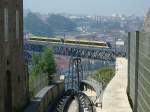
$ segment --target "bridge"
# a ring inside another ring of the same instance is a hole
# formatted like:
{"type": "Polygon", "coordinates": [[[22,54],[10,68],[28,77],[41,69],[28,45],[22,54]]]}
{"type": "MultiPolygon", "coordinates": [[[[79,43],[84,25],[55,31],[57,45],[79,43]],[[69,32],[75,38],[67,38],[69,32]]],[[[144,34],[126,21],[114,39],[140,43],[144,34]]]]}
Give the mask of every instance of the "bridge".
{"type": "Polygon", "coordinates": [[[89,46],[87,45],[88,46],[83,46],[68,44],[64,44],[60,43],[58,44],[54,43],[56,44],[50,43],[45,43],[37,41],[25,41],[24,47],[25,49],[25,56],[27,59],[31,59],[32,55],[33,52],[37,52],[38,53],[42,52],[45,48],[52,48],[54,52],[54,54],[58,55],[62,55],[76,57],[85,58],[96,59],[104,61],[115,61],[116,56],[120,55],[122,56],[126,56],[126,53],[121,51],[121,50],[113,48],[101,48],[89,46]]]}

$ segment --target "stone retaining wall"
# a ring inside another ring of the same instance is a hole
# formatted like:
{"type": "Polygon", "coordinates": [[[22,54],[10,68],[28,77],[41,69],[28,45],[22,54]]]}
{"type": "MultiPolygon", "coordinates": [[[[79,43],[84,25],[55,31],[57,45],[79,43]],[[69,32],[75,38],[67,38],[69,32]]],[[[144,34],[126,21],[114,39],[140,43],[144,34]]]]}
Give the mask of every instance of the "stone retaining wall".
{"type": "Polygon", "coordinates": [[[30,104],[25,110],[24,112],[43,112],[47,110],[48,108],[50,109],[58,99],[64,92],[64,82],[58,81],[60,82],[57,82],[53,85],[43,88],[33,99],[30,104]]]}

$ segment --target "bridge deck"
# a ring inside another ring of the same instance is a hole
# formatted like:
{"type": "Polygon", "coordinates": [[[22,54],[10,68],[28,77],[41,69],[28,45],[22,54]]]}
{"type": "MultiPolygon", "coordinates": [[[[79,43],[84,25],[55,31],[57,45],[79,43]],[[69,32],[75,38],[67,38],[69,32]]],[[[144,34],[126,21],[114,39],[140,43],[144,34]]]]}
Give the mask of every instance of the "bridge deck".
{"type": "Polygon", "coordinates": [[[129,104],[126,92],[127,84],[127,60],[124,58],[118,58],[117,61],[117,66],[118,66],[117,68],[118,70],[115,77],[112,80],[106,89],[104,93],[103,103],[103,107],[102,112],[132,112],[131,108],[129,104]]]}

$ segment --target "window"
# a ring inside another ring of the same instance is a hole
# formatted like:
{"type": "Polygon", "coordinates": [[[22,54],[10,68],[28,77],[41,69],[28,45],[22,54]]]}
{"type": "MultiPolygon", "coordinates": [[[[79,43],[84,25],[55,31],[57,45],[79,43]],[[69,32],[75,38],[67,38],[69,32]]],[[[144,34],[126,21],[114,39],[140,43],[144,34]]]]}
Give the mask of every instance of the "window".
{"type": "Polygon", "coordinates": [[[17,9],[16,11],[16,39],[20,38],[19,37],[19,13],[17,9]]]}
{"type": "Polygon", "coordinates": [[[4,40],[7,41],[8,41],[8,8],[4,8],[4,40]]]}

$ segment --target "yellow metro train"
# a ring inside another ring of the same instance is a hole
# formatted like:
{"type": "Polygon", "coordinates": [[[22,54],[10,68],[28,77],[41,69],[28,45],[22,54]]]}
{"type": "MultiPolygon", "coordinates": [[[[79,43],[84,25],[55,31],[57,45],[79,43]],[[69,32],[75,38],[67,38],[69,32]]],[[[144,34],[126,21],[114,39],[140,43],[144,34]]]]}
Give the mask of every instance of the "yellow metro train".
{"type": "Polygon", "coordinates": [[[96,41],[84,40],[76,40],[72,39],[54,38],[40,37],[31,37],[30,36],[29,41],[34,41],[43,42],[55,44],[61,44],[76,45],[82,46],[97,47],[104,48],[108,48],[108,44],[105,42],[96,41]]]}

